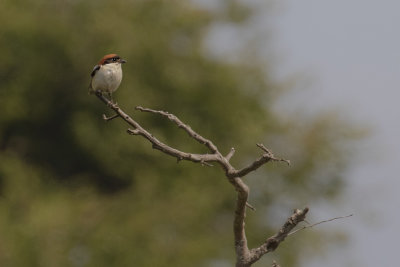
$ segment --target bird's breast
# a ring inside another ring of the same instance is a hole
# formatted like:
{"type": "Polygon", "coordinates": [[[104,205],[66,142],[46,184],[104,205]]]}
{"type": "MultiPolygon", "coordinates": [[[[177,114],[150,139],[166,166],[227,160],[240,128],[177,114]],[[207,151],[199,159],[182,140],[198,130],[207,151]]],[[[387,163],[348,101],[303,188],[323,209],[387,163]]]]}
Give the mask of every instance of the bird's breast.
{"type": "Polygon", "coordinates": [[[112,63],[111,64],[103,65],[96,73],[93,78],[92,82],[92,86],[95,91],[100,90],[102,91],[113,92],[117,89],[121,82],[122,78],[122,73],[121,64],[112,63]]]}

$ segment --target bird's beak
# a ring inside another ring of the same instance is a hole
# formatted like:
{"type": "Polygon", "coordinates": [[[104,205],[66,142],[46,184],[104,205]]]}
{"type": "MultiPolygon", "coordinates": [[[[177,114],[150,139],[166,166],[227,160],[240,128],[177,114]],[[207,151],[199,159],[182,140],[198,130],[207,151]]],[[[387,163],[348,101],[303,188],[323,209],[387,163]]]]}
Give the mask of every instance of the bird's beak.
{"type": "Polygon", "coordinates": [[[123,59],[122,60],[121,58],[120,63],[126,63],[127,61],[123,59]]]}

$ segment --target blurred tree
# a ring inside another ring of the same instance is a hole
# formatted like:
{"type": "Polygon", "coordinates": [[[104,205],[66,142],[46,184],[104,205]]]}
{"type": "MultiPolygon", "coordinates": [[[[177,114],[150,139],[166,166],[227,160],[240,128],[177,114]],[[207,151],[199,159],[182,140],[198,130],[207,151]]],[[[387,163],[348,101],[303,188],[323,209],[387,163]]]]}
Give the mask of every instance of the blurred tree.
{"type": "MultiPolygon", "coordinates": [[[[122,85],[114,97],[124,108],[139,105],[171,111],[227,152],[232,145],[238,150],[232,163],[241,166],[258,155],[255,142],[271,145],[276,154],[292,159],[293,167],[270,165],[247,178],[252,190],[252,202],[260,210],[248,217],[250,247],[258,244],[288,216],[293,208],[336,196],[342,187],[342,172],[347,165],[346,146],[351,138],[352,128],[333,117],[323,116],[312,118],[298,116],[285,120],[270,108],[279,95],[279,87],[268,74],[268,63],[257,59],[258,55],[243,55],[234,62],[212,57],[205,47],[208,32],[217,22],[239,27],[252,17],[252,9],[229,0],[223,1],[213,11],[189,1],[134,0],[122,1],[3,0],[0,4],[0,48],[3,52],[0,67],[0,211],[0,266],[224,266],[234,263],[231,226],[235,194],[219,170],[184,162],[177,165],[174,160],[152,149],[146,141],[126,135],[126,125],[118,121],[105,123],[100,119],[105,107],[95,98],[87,95],[91,69],[103,54],[115,52],[127,59],[122,85]]],[[[203,148],[166,121],[151,115],[132,113],[145,127],[162,140],[185,151],[204,152],[203,148]]],[[[303,236],[300,240],[292,238],[272,256],[284,266],[297,266],[299,258],[310,244],[303,236]]],[[[271,257],[265,257],[259,264],[271,262],[271,257]]]]}

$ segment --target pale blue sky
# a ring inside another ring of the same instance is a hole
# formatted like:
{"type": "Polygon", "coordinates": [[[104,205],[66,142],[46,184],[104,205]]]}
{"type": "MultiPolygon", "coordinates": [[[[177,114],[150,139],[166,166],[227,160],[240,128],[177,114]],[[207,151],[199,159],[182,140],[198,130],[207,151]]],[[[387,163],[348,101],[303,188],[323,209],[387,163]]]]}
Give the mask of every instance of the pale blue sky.
{"type": "MultiPolygon", "coordinates": [[[[245,2],[254,4],[258,14],[245,26],[238,28],[232,25],[222,23],[214,27],[210,34],[207,45],[212,56],[233,60],[244,41],[258,37],[258,48],[269,59],[273,60],[274,76],[283,80],[294,77],[296,90],[286,99],[277,104],[280,111],[291,111],[299,109],[312,114],[325,110],[341,110],[341,115],[358,124],[368,126],[371,130],[371,136],[361,143],[358,158],[354,162],[347,175],[347,185],[345,193],[338,203],[312,209],[312,217],[322,219],[354,213],[352,218],[318,226],[320,230],[338,228],[349,234],[349,243],[345,246],[330,246],[329,252],[310,262],[304,262],[303,266],[313,267],[354,266],[361,267],[398,266],[398,245],[400,216],[400,136],[400,1],[390,0],[375,1],[371,0],[340,0],[332,1],[310,0],[250,0],[245,2]]],[[[191,0],[217,12],[224,7],[224,1],[210,0],[191,0]]]]}
{"type": "Polygon", "coordinates": [[[307,104],[311,110],[316,111],[325,108],[343,108],[347,116],[372,127],[372,136],[367,139],[362,149],[362,160],[351,168],[348,178],[349,184],[342,203],[343,215],[349,210],[357,215],[348,222],[343,223],[339,226],[350,233],[350,241],[347,247],[336,248],[324,258],[320,258],[314,261],[312,266],[396,266],[398,262],[398,245],[400,218],[398,210],[400,206],[400,88],[400,1],[373,1],[363,0],[331,1],[305,0],[301,1],[288,0],[279,2],[279,14],[274,17],[275,26],[274,33],[275,48],[281,55],[282,60],[278,65],[281,75],[296,73],[307,73],[309,83],[303,99],[296,99],[299,105],[307,104]]]}

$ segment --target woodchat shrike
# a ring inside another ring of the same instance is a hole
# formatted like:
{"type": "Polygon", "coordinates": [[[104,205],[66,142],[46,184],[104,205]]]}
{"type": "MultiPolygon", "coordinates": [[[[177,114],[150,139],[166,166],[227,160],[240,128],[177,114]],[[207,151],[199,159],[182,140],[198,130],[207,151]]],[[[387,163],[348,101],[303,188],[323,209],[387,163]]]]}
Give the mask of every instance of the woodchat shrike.
{"type": "Polygon", "coordinates": [[[122,70],[121,65],[127,62],[116,54],[106,54],[93,69],[91,73],[91,81],[89,87],[89,92],[90,94],[98,92],[107,93],[112,102],[112,93],[116,91],[120,84],[122,79],[122,70]]]}

